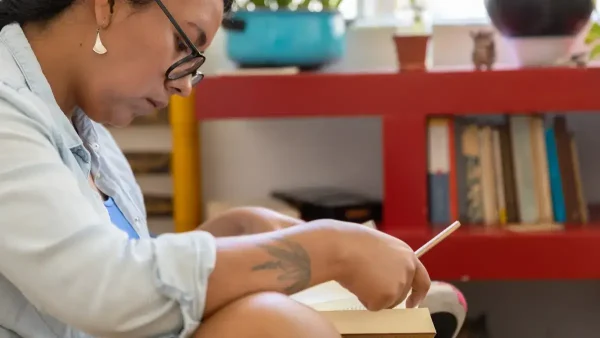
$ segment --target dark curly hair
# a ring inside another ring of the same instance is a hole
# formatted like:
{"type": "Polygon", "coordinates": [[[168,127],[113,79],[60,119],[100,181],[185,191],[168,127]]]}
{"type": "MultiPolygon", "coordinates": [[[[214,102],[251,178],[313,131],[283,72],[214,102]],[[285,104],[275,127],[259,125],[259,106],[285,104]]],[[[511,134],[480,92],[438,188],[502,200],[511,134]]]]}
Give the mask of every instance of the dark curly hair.
{"type": "MultiPolygon", "coordinates": [[[[9,24],[15,22],[22,25],[29,22],[45,22],[52,19],[74,4],[76,0],[0,0],[0,29],[9,24]]],[[[126,0],[135,6],[145,6],[155,0],[126,0]]],[[[231,10],[232,0],[224,0],[225,14],[231,10]]],[[[114,0],[111,0],[111,4],[114,4],[114,0]]]]}

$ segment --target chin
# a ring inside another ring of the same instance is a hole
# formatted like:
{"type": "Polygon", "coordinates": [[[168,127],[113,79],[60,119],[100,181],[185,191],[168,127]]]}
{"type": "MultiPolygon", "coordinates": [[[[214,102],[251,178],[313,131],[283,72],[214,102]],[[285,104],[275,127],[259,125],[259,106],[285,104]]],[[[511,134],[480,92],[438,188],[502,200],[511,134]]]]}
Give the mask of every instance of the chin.
{"type": "Polygon", "coordinates": [[[131,113],[122,113],[115,116],[114,116],[106,123],[109,125],[118,128],[123,128],[129,126],[133,120],[135,115],[131,113]]]}

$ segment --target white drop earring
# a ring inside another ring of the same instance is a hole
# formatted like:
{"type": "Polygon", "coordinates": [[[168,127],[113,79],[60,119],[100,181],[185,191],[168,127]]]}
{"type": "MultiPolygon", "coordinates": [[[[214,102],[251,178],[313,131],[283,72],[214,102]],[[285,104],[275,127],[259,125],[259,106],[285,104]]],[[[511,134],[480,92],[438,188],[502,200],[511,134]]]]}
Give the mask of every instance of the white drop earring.
{"type": "Polygon", "coordinates": [[[95,43],[93,49],[94,52],[101,55],[106,53],[107,51],[106,47],[103,44],[100,37],[100,30],[98,29],[95,43]]]}

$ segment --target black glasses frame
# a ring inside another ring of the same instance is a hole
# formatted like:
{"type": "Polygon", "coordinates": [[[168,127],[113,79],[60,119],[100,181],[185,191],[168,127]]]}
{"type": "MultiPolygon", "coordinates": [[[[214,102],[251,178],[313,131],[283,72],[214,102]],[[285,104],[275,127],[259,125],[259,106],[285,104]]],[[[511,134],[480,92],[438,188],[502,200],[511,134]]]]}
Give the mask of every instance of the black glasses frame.
{"type": "Polygon", "coordinates": [[[199,70],[206,60],[205,56],[203,55],[191,41],[171,14],[161,0],[155,0],[155,1],[180,35],[184,42],[191,51],[190,54],[176,62],[167,69],[165,75],[168,80],[177,80],[190,75],[192,76],[192,85],[194,86],[204,78],[204,75],[199,70]],[[178,67],[183,64],[190,62],[196,60],[197,60],[195,65],[188,70],[188,71],[173,75],[172,72],[178,67]]]}

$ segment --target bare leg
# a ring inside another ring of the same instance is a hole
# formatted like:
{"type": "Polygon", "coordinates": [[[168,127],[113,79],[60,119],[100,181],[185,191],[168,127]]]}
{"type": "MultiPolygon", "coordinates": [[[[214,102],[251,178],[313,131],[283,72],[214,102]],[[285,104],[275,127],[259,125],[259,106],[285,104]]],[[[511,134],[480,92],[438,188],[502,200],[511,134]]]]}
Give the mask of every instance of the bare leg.
{"type": "Polygon", "coordinates": [[[219,311],[209,318],[205,319],[196,333],[195,338],[279,338],[283,337],[290,338],[340,338],[341,336],[330,323],[313,310],[308,307],[298,303],[284,295],[276,293],[258,293],[244,298],[232,303],[219,311]]]}

